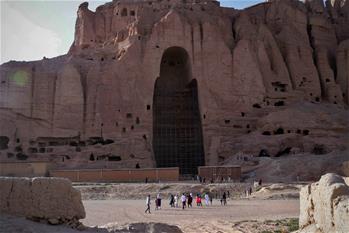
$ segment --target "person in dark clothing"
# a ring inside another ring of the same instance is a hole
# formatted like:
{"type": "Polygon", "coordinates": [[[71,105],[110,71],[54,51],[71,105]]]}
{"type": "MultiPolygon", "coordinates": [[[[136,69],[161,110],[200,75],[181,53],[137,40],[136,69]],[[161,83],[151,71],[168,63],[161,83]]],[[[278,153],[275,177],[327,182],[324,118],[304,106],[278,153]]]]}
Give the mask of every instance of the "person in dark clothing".
{"type": "Polygon", "coordinates": [[[174,196],[172,193],[170,196],[170,205],[171,207],[175,207],[174,202],[174,196]]]}
{"type": "Polygon", "coordinates": [[[137,163],[135,167],[137,169],[141,168],[140,167],[139,163],[137,163]]]}
{"type": "Polygon", "coordinates": [[[193,199],[192,193],[190,193],[187,198],[188,199],[187,203],[188,201],[188,208],[191,207],[192,207],[192,203],[193,199]]]}
{"type": "Polygon", "coordinates": [[[224,192],[222,197],[223,205],[226,205],[227,203],[226,199],[227,199],[226,193],[224,192]]]}
{"type": "Polygon", "coordinates": [[[160,193],[158,193],[156,199],[156,208],[157,210],[161,209],[161,198],[160,193]]]}

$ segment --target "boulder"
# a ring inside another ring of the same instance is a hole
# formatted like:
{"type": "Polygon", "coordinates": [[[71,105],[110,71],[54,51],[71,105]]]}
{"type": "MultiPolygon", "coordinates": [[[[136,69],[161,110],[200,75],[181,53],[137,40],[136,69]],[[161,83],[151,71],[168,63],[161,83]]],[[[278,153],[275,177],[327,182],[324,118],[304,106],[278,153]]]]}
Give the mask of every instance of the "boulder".
{"type": "Polygon", "coordinates": [[[300,232],[309,233],[315,232],[324,233],[331,232],[344,233],[349,232],[349,187],[341,176],[331,173],[322,176],[319,182],[307,185],[301,189],[300,196],[300,215],[299,220],[300,232]]]}
{"type": "Polygon", "coordinates": [[[80,219],[85,218],[85,212],[83,204],[82,204],[80,191],[76,190],[68,179],[58,178],[49,178],[45,177],[33,178],[24,178],[0,177],[0,187],[1,191],[0,200],[0,209],[1,213],[24,217],[39,221],[44,220],[51,224],[67,223],[72,221],[76,222],[80,219]]]}

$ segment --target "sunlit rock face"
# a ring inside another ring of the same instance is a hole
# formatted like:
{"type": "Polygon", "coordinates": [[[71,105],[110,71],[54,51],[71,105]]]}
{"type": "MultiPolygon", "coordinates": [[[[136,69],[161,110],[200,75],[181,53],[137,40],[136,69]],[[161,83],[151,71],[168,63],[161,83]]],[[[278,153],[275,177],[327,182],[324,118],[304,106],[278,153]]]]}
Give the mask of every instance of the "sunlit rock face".
{"type": "Polygon", "coordinates": [[[77,12],[74,41],[67,55],[31,62],[11,62],[1,65],[0,104],[0,136],[4,136],[1,158],[5,160],[15,160],[19,152],[31,159],[50,159],[65,167],[105,167],[105,160],[113,160],[112,167],[133,167],[137,161],[143,168],[159,165],[157,153],[167,154],[175,158],[164,162],[169,166],[176,166],[195,154],[198,162],[190,165],[213,165],[223,161],[237,149],[247,153],[269,148],[254,146],[252,151],[248,142],[253,140],[255,133],[270,138],[281,128],[288,141],[273,140],[273,150],[281,150],[289,141],[296,142],[301,151],[312,152],[315,145],[320,144],[329,149],[346,149],[347,121],[339,121],[347,116],[349,68],[348,26],[349,2],[344,0],[327,1],[325,6],[322,1],[271,0],[242,10],[220,7],[217,1],[166,0],[160,1],[137,1],[117,0],[98,7],[95,12],[88,10],[88,3],[81,4],[77,12]],[[304,120],[292,117],[298,106],[305,106],[311,112],[320,113],[304,120]],[[285,122],[268,115],[282,110],[289,122],[285,122]],[[167,71],[171,73],[164,85],[155,85],[167,71]],[[171,52],[170,58],[165,57],[166,52],[171,52]],[[158,93],[161,101],[155,101],[158,93]],[[311,120],[311,126],[303,124],[311,120]],[[168,124],[162,123],[160,119],[165,119],[168,124]],[[329,123],[324,126],[322,119],[329,123]]]}
{"type": "Polygon", "coordinates": [[[300,192],[300,211],[299,222],[300,228],[299,233],[332,232],[349,232],[349,227],[348,223],[349,215],[349,193],[348,178],[339,176],[333,173],[329,173],[322,176],[318,182],[310,184],[302,188],[300,192]]]}

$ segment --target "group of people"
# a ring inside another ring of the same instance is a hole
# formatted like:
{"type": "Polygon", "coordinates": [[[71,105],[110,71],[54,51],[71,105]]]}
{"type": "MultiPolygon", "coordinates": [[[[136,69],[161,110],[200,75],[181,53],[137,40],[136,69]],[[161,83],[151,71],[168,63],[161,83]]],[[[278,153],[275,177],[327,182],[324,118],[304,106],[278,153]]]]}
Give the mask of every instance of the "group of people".
{"type": "Polygon", "coordinates": [[[254,187],[250,186],[245,189],[245,197],[247,198],[251,196],[253,191],[253,187],[255,189],[262,186],[262,179],[257,180],[259,181],[253,181],[253,186],[254,187]]]}
{"type": "MultiPolygon", "coordinates": [[[[193,202],[195,202],[197,207],[202,207],[204,202],[206,206],[212,205],[213,201],[213,193],[205,193],[203,194],[197,193],[194,198],[193,193],[183,193],[181,194],[170,194],[170,200],[169,205],[173,208],[177,208],[181,207],[184,211],[185,208],[193,208],[193,202]]],[[[230,192],[228,191],[220,195],[216,191],[215,198],[220,200],[221,205],[223,206],[227,205],[227,199],[230,198],[230,192]]],[[[161,198],[160,193],[158,193],[155,200],[155,210],[161,209],[161,198]]],[[[147,208],[144,213],[150,213],[151,199],[150,195],[147,195],[146,202],[147,208]]],[[[252,195],[253,190],[251,185],[245,189],[245,194],[247,198],[252,195]]],[[[262,186],[262,179],[253,182],[254,188],[262,186]]],[[[201,183],[206,181],[199,178],[202,178],[198,176],[201,183]]]]}
{"type": "MultiPolygon", "coordinates": [[[[155,200],[155,210],[160,210],[161,208],[161,197],[160,193],[158,193],[155,200]]],[[[151,213],[150,210],[151,202],[151,198],[149,194],[146,199],[146,203],[147,209],[146,207],[145,213],[151,213]]]]}
{"type": "MultiPolygon", "coordinates": [[[[202,195],[198,193],[195,198],[194,198],[192,193],[187,194],[183,193],[180,197],[180,200],[182,209],[189,208],[191,208],[193,204],[194,199],[196,203],[196,206],[202,206],[203,198],[207,207],[209,205],[211,204],[212,205],[213,198],[207,193],[203,195],[202,195]]],[[[180,207],[179,206],[179,195],[175,194],[176,195],[171,194],[170,197],[170,206],[176,208],[180,207]]]]}
{"type": "MultiPolygon", "coordinates": [[[[197,207],[203,207],[202,203],[205,202],[205,205],[208,206],[213,204],[213,196],[208,193],[203,194],[197,193],[195,197],[195,199],[192,193],[182,193],[182,195],[174,194],[176,195],[170,194],[170,200],[169,204],[171,208],[177,208],[181,207],[184,211],[185,208],[192,208],[193,206],[193,201],[195,201],[197,207]]],[[[160,193],[158,193],[155,200],[155,210],[160,210],[161,208],[161,197],[160,193]]],[[[151,204],[151,198],[149,194],[146,199],[146,203],[147,209],[146,207],[145,213],[152,213],[150,212],[151,204]]],[[[220,198],[221,205],[226,205],[227,203],[227,194],[225,191],[220,198]]]]}

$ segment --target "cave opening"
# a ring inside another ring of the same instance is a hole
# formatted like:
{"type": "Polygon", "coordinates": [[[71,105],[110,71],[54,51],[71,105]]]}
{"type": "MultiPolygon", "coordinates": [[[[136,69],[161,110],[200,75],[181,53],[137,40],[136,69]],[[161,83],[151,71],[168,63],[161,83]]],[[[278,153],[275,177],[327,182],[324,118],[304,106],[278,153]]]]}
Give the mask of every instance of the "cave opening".
{"type": "Polygon", "coordinates": [[[179,167],[181,176],[191,176],[197,174],[197,167],[205,165],[201,118],[198,101],[198,87],[196,79],[192,79],[190,61],[188,54],[183,48],[177,47],[171,47],[164,52],[161,60],[160,69],[160,74],[155,83],[153,102],[153,149],[157,167],[179,167]]]}

